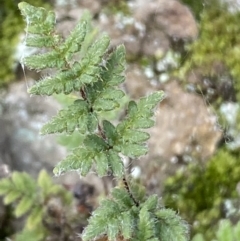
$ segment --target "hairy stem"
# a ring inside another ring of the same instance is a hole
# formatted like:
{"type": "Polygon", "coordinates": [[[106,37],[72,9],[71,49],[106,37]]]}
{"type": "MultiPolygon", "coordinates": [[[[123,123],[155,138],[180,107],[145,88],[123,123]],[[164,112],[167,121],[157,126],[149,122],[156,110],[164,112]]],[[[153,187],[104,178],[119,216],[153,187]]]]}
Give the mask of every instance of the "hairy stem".
{"type": "Polygon", "coordinates": [[[125,188],[129,194],[129,195],[133,201],[136,206],[138,207],[139,206],[139,202],[135,199],[130,189],[129,185],[125,176],[124,176],[122,180],[125,188]]]}

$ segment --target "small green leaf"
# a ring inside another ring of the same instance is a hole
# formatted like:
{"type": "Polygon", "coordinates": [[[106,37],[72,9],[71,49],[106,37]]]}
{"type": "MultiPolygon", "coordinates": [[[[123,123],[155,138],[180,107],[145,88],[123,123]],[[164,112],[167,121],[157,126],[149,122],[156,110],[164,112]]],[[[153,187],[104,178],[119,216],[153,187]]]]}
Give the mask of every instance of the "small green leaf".
{"type": "Polygon", "coordinates": [[[180,216],[176,214],[173,210],[165,208],[163,208],[156,211],[155,214],[158,219],[158,223],[156,219],[157,230],[159,231],[159,235],[161,235],[161,237],[162,241],[176,240],[179,241],[188,241],[189,239],[189,227],[186,222],[182,220],[180,216]],[[168,231],[171,230],[171,232],[168,231]]]}
{"type": "Polygon", "coordinates": [[[108,100],[118,100],[120,99],[125,95],[123,91],[121,90],[116,89],[112,88],[108,88],[106,89],[100,94],[100,98],[108,100]]]}
{"type": "Polygon", "coordinates": [[[138,110],[137,105],[135,101],[130,101],[128,105],[128,115],[129,117],[134,116],[137,112],[138,110]]]}
{"type": "Polygon", "coordinates": [[[73,151],[73,154],[68,156],[63,160],[59,163],[58,163],[56,167],[54,168],[53,173],[58,176],[68,171],[78,171],[81,175],[85,176],[90,170],[92,166],[95,154],[91,149],[82,148],[78,148],[73,151]]]}
{"type": "Polygon", "coordinates": [[[36,193],[37,189],[37,185],[35,180],[28,174],[24,172],[22,173],[20,173],[22,177],[24,185],[25,185],[25,190],[24,188],[25,193],[31,194],[32,193],[36,193]]]}
{"type": "Polygon", "coordinates": [[[106,153],[102,152],[98,152],[100,153],[97,153],[95,157],[96,165],[96,170],[99,176],[101,177],[107,175],[108,169],[108,159],[106,153]]]}
{"type": "Polygon", "coordinates": [[[77,24],[77,25],[71,33],[67,38],[62,48],[65,53],[75,53],[81,50],[81,47],[83,43],[84,39],[86,35],[87,22],[85,21],[81,21],[81,22],[77,24]]]}
{"type": "Polygon", "coordinates": [[[35,227],[42,222],[43,208],[40,206],[35,206],[37,207],[33,207],[33,208],[27,219],[26,226],[31,229],[34,227],[35,227]]]}
{"type": "Polygon", "coordinates": [[[126,189],[116,187],[112,190],[111,194],[114,199],[114,200],[118,205],[120,209],[121,212],[130,210],[131,209],[133,205],[135,205],[132,199],[129,195],[129,194],[126,190],[126,189]]]}
{"type": "Polygon", "coordinates": [[[42,34],[47,35],[51,34],[54,28],[56,21],[55,13],[52,11],[47,11],[47,10],[43,8],[35,7],[27,3],[22,3],[18,5],[21,12],[24,17],[27,24],[27,29],[25,30],[29,33],[36,34],[42,34]]]}
{"type": "Polygon", "coordinates": [[[125,55],[125,49],[124,45],[121,45],[116,48],[116,49],[109,57],[107,61],[105,71],[102,71],[101,75],[101,79],[105,82],[107,82],[108,86],[115,86],[121,84],[125,79],[123,72],[125,69],[126,62],[125,55]]]}
{"type": "Polygon", "coordinates": [[[3,201],[5,202],[3,203],[7,205],[15,201],[23,195],[22,193],[17,190],[12,190],[9,192],[8,193],[4,198],[3,201]]]}
{"type": "Polygon", "coordinates": [[[92,135],[89,135],[85,138],[84,143],[87,148],[91,148],[94,152],[97,152],[102,151],[107,149],[108,147],[107,143],[100,137],[94,134],[90,134],[92,135]]]}
{"type": "Polygon", "coordinates": [[[89,123],[88,108],[87,103],[83,100],[79,100],[81,99],[75,101],[73,105],[67,106],[69,107],[65,109],[60,111],[57,116],[56,116],[49,122],[43,126],[41,130],[41,134],[61,133],[64,132],[71,133],[77,129],[80,133],[86,133],[89,123]]]}
{"type": "Polygon", "coordinates": [[[150,95],[140,99],[139,104],[138,102],[138,107],[139,109],[144,111],[145,110],[151,110],[156,107],[157,104],[162,100],[163,100],[164,96],[164,92],[162,91],[157,91],[159,92],[154,92],[154,93],[150,95]]]}
{"type": "Polygon", "coordinates": [[[45,171],[47,170],[42,170],[39,174],[37,184],[38,182],[38,186],[43,190],[41,191],[48,192],[50,188],[51,188],[53,184],[51,179],[47,172],[45,171]]]}
{"type": "Polygon", "coordinates": [[[133,144],[135,143],[137,143],[135,144],[140,143],[144,142],[150,138],[150,135],[148,133],[136,130],[132,129],[134,130],[126,130],[124,133],[124,141],[128,142],[129,143],[133,143],[133,144]]]}
{"type": "Polygon", "coordinates": [[[126,212],[123,212],[121,216],[121,228],[122,234],[124,238],[125,239],[127,240],[131,238],[132,236],[134,219],[132,216],[130,211],[126,212]]]}
{"type": "Polygon", "coordinates": [[[147,210],[146,208],[142,208],[139,213],[138,234],[137,232],[139,241],[152,240],[158,240],[156,236],[155,225],[155,221],[151,215],[147,210]]]}
{"type": "Polygon", "coordinates": [[[146,129],[151,127],[154,126],[155,122],[153,120],[145,118],[146,117],[140,117],[136,119],[135,119],[133,123],[132,124],[132,128],[135,129],[146,129]]]}
{"type": "Polygon", "coordinates": [[[87,126],[89,133],[94,133],[96,131],[98,124],[98,118],[96,113],[89,113],[87,117],[87,126]]]}
{"type": "Polygon", "coordinates": [[[146,201],[145,200],[146,193],[146,189],[144,188],[145,187],[135,182],[130,182],[130,186],[131,192],[133,196],[135,199],[136,200],[141,203],[142,202],[146,201]]]}
{"type": "Polygon", "coordinates": [[[119,103],[113,100],[107,99],[102,99],[101,98],[97,99],[94,103],[93,108],[97,111],[110,111],[115,109],[119,107],[119,103]]]}
{"type": "Polygon", "coordinates": [[[116,240],[117,237],[120,230],[118,229],[120,229],[118,220],[116,219],[112,219],[111,222],[110,221],[107,227],[107,236],[109,239],[110,240],[116,240]]]}
{"type": "Polygon", "coordinates": [[[127,144],[123,144],[120,146],[121,150],[122,153],[127,156],[130,157],[134,158],[137,157],[144,155],[146,155],[148,150],[147,147],[141,145],[135,144],[125,143],[127,144]]]}
{"type": "Polygon", "coordinates": [[[26,57],[23,59],[23,63],[31,69],[42,70],[42,69],[51,68],[61,68],[63,67],[65,63],[64,59],[62,59],[60,54],[57,51],[53,50],[53,51],[42,54],[38,54],[26,57]]]}
{"type": "Polygon", "coordinates": [[[115,240],[118,234],[121,230],[121,226],[120,225],[121,219],[119,216],[120,211],[119,207],[117,203],[110,199],[106,199],[101,202],[99,207],[95,210],[93,214],[89,220],[89,224],[85,229],[82,238],[84,241],[91,240],[103,234],[107,234],[107,235],[110,240],[115,240]]]}
{"type": "Polygon", "coordinates": [[[26,196],[28,197],[23,197],[20,202],[15,209],[15,216],[18,217],[22,216],[23,215],[29,211],[35,203],[35,200],[30,197],[26,196]]]}
{"type": "Polygon", "coordinates": [[[36,35],[32,36],[28,36],[26,40],[26,45],[30,47],[36,47],[40,48],[47,47],[47,48],[52,47],[56,44],[57,44],[58,40],[59,40],[57,36],[39,36],[36,35]]]}
{"type": "MultiPolygon", "coordinates": [[[[70,70],[65,70],[61,71],[55,75],[53,76],[47,77],[33,85],[28,91],[30,94],[39,95],[47,95],[49,96],[54,94],[54,93],[58,94],[62,93],[66,94],[70,94],[73,90],[75,90],[75,81],[77,77],[77,73],[74,72],[73,68],[70,70]]],[[[62,64],[61,60],[55,60],[55,61],[60,63],[56,63],[57,65],[61,65],[62,64]]]]}
{"type": "Polygon", "coordinates": [[[103,35],[92,44],[86,53],[86,55],[82,60],[82,62],[86,62],[86,63],[91,65],[95,65],[99,63],[100,63],[102,57],[106,51],[109,45],[110,41],[109,37],[107,35],[103,35]]]}
{"type": "Polygon", "coordinates": [[[155,211],[158,207],[158,196],[156,195],[151,195],[142,205],[142,207],[146,208],[147,210],[151,212],[155,211]]]}
{"type": "Polygon", "coordinates": [[[23,177],[23,173],[17,172],[13,172],[11,178],[14,185],[16,189],[23,191],[27,190],[26,189],[26,185],[25,181],[23,177]]]}
{"type": "Polygon", "coordinates": [[[81,237],[83,241],[87,241],[92,240],[97,237],[104,234],[104,233],[106,229],[105,225],[103,224],[106,224],[102,222],[98,222],[94,220],[92,221],[92,218],[90,219],[91,221],[89,222],[93,221],[84,229],[84,231],[81,237]]]}
{"type": "Polygon", "coordinates": [[[111,169],[113,173],[113,175],[119,178],[121,178],[124,174],[124,167],[123,162],[119,155],[118,154],[118,153],[113,150],[109,150],[108,155],[108,162],[111,169]]]}
{"type": "Polygon", "coordinates": [[[115,126],[110,122],[106,120],[104,120],[103,123],[103,129],[105,134],[108,139],[108,141],[110,145],[114,145],[114,143],[117,137],[117,134],[115,126]]]}

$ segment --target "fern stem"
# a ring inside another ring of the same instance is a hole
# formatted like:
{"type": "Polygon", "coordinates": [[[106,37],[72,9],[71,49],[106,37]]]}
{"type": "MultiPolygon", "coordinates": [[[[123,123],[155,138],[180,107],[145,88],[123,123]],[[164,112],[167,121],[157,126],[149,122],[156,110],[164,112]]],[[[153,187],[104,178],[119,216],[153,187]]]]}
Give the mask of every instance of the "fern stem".
{"type": "Polygon", "coordinates": [[[106,136],[102,128],[98,122],[98,131],[101,137],[105,140],[106,140],[106,136]]]}
{"type": "Polygon", "coordinates": [[[125,176],[124,176],[122,180],[125,188],[129,194],[129,195],[133,201],[136,206],[138,207],[139,206],[139,202],[135,199],[130,189],[129,185],[125,176]]]}
{"type": "Polygon", "coordinates": [[[81,98],[82,96],[83,100],[84,100],[88,99],[86,98],[86,94],[83,89],[82,87],[80,90],[81,98]]]}

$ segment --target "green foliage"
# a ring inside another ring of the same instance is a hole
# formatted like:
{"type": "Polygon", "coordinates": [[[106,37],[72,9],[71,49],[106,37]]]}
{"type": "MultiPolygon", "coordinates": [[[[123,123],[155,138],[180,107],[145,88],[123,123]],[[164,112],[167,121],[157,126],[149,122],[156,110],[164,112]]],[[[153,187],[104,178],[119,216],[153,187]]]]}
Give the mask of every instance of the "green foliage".
{"type": "Polygon", "coordinates": [[[203,233],[209,238],[213,236],[214,226],[221,217],[221,206],[226,198],[233,198],[237,197],[236,186],[240,179],[239,172],[240,174],[239,158],[239,154],[236,155],[224,150],[220,150],[213,158],[207,162],[206,167],[194,164],[189,166],[187,169],[179,172],[174,176],[169,178],[165,183],[164,200],[166,205],[172,208],[177,208],[180,212],[189,222],[193,224],[193,231],[194,233],[198,232],[203,233]],[[232,178],[228,178],[230,174],[232,178]],[[206,233],[205,230],[209,230],[206,233]]]}
{"type": "Polygon", "coordinates": [[[0,16],[0,58],[1,62],[3,65],[0,70],[0,86],[2,87],[3,86],[11,80],[13,79],[14,56],[14,52],[16,45],[18,41],[18,35],[23,27],[23,22],[20,17],[20,15],[17,10],[17,6],[13,6],[15,5],[13,0],[4,0],[1,5],[0,16]]]}
{"type": "MultiPolygon", "coordinates": [[[[223,86],[227,78],[233,78],[233,82],[234,88],[237,93],[237,100],[240,101],[240,86],[239,82],[240,72],[240,57],[239,53],[240,49],[239,45],[240,41],[239,34],[240,28],[239,24],[240,18],[240,12],[238,11],[230,12],[225,4],[217,0],[212,1],[206,1],[206,5],[201,15],[200,22],[200,33],[199,38],[190,45],[187,50],[187,57],[184,56],[183,64],[178,73],[185,80],[187,75],[195,71],[197,78],[201,77],[203,79],[211,81],[207,84],[201,83],[194,83],[195,87],[197,90],[201,89],[206,96],[213,95],[208,99],[218,102],[223,100],[225,95],[232,90],[225,88],[221,90],[221,86],[223,86]],[[212,91],[208,90],[212,87],[212,91]],[[212,94],[213,90],[215,94],[212,94]]],[[[229,83],[225,83],[229,88],[229,83]]]]}
{"type": "Polygon", "coordinates": [[[26,214],[28,214],[25,226],[22,232],[17,235],[16,239],[17,241],[26,240],[31,240],[30,237],[34,237],[34,240],[42,240],[46,237],[48,233],[46,228],[42,224],[43,220],[47,213],[46,206],[48,201],[53,197],[59,197],[64,205],[68,206],[71,202],[71,197],[69,193],[62,187],[53,183],[47,172],[43,170],[40,173],[37,182],[31,177],[26,173],[13,172],[10,178],[5,178],[0,181],[0,195],[3,195],[4,197],[3,201],[5,205],[16,203],[16,207],[14,209],[14,214],[17,218],[21,217],[26,214]]]}
{"type": "MultiPolygon", "coordinates": [[[[14,69],[16,64],[14,60],[14,55],[16,50],[16,46],[19,41],[19,35],[24,28],[24,24],[20,15],[17,5],[19,1],[11,0],[1,0],[0,19],[0,60],[2,64],[0,71],[0,87],[4,86],[14,79],[14,69]]],[[[49,9],[49,4],[44,4],[44,0],[29,0],[28,3],[33,3],[37,6],[43,5],[49,9]]]]}
{"type": "MultiPolygon", "coordinates": [[[[230,221],[228,220],[222,220],[219,222],[219,226],[218,229],[215,234],[214,240],[211,241],[235,241],[239,240],[240,234],[240,220],[236,225],[232,225],[230,221]]],[[[202,234],[198,234],[193,237],[192,241],[206,241],[206,240],[202,234]]]]}
{"type": "MultiPolygon", "coordinates": [[[[208,2],[208,1],[205,0],[201,1],[184,0],[183,0],[181,1],[190,8],[197,19],[199,20],[201,14],[204,8],[208,2]]],[[[212,3],[215,0],[211,0],[212,3]]]]}
{"type": "Polygon", "coordinates": [[[114,1],[107,2],[107,7],[106,5],[107,9],[105,10],[111,14],[118,14],[120,13],[124,15],[130,15],[130,11],[131,12],[129,8],[128,4],[126,0],[112,0],[114,1]]]}
{"type": "Polygon", "coordinates": [[[100,208],[95,211],[89,221],[89,224],[85,230],[82,237],[84,241],[91,240],[96,237],[106,234],[110,240],[115,240],[121,234],[125,240],[130,239],[134,241],[144,241],[148,240],[155,241],[159,240],[164,241],[174,240],[179,241],[187,240],[186,238],[188,234],[188,226],[183,223],[181,219],[173,210],[164,208],[160,206],[158,198],[156,195],[151,196],[145,200],[140,201],[130,197],[126,189],[122,188],[114,188],[111,194],[111,198],[102,201],[100,208]]]}
{"type": "Polygon", "coordinates": [[[163,92],[155,93],[147,97],[140,100],[138,104],[132,101],[129,104],[127,117],[116,127],[106,120],[100,122],[102,112],[112,111],[120,106],[120,100],[126,94],[117,86],[125,80],[123,73],[125,66],[125,50],[123,46],[117,47],[111,54],[107,55],[106,51],[109,44],[109,40],[108,36],[104,35],[88,47],[83,56],[78,56],[81,60],[79,61],[72,57],[80,52],[87,32],[87,22],[83,18],[66,40],[55,32],[55,16],[53,12],[49,12],[42,8],[36,8],[25,3],[20,3],[19,7],[27,21],[27,28],[28,34],[26,40],[27,45],[38,47],[53,47],[48,52],[27,57],[22,61],[30,68],[38,69],[51,68],[56,68],[56,74],[40,81],[29,90],[30,94],[47,95],[51,95],[54,93],[60,93],[69,94],[75,91],[81,92],[81,96],[75,102],[59,112],[57,116],[44,126],[41,131],[42,134],[59,133],[65,132],[70,134],[75,131],[86,135],[82,146],[76,149],[54,169],[54,173],[59,175],[64,172],[72,170],[78,170],[81,175],[87,175],[94,163],[96,172],[101,176],[106,175],[110,169],[114,175],[121,177],[123,174],[123,165],[119,154],[121,153],[127,156],[136,157],[146,154],[147,150],[143,143],[150,137],[147,133],[140,131],[142,129],[151,127],[155,123],[150,119],[153,115],[153,110],[156,105],[163,97],[163,92]],[[105,56],[105,63],[102,62],[105,56]]]}
{"type": "MultiPolygon", "coordinates": [[[[121,106],[121,101],[125,94],[119,86],[126,80],[124,75],[125,65],[125,49],[122,44],[110,52],[108,48],[110,40],[107,35],[100,36],[95,42],[89,41],[89,25],[87,17],[83,17],[69,36],[65,39],[55,31],[55,14],[51,11],[47,11],[43,8],[37,8],[22,1],[19,7],[27,23],[26,32],[26,44],[31,47],[44,48],[46,52],[25,57],[22,62],[29,68],[38,70],[47,69],[53,69],[55,73],[38,82],[29,89],[29,93],[37,95],[70,94],[76,96],[75,101],[70,103],[46,124],[41,130],[41,134],[65,133],[70,135],[76,133],[81,134],[83,137],[78,146],[62,161],[54,169],[54,174],[59,175],[65,172],[75,170],[84,176],[94,169],[100,177],[110,174],[124,182],[124,188],[118,188],[113,189],[111,197],[102,201],[99,208],[95,210],[89,221],[89,225],[83,233],[83,240],[90,240],[107,234],[108,240],[114,240],[119,236],[129,240],[174,241],[187,241],[188,225],[172,210],[161,207],[156,196],[151,196],[147,199],[142,196],[142,190],[134,186],[130,187],[126,179],[122,156],[137,158],[147,153],[146,141],[151,137],[144,130],[153,126],[154,122],[152,119],[156,105],[163,99],[164,95],[162,91],[155,92],[137,102],[131,100],[128,104],[126,116],[117,124],[113,124],[106,116],[107,112],[112,112],[121,106]]],[[[44,182],[40,184],[45,186],[44,182]]]]}

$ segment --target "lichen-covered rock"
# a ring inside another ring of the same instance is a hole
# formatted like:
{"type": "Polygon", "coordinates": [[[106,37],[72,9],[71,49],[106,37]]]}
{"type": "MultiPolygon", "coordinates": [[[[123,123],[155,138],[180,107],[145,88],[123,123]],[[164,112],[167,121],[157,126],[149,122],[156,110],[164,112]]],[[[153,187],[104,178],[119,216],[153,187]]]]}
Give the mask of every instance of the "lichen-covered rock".
{"type": "Polygon", "coordinates": [[[146,25],[147,29],[155,28],[160,31],[164,31],[169,37],[179,39],[190,40],[194,40],[198,34],[198,30],[196,22],[191,12],[188,8],[178,1],[174,0],[155,0],[149,1],[137,0],[138,8],[136,9],[135,16],[136,19],[146,25]]]}
{"type": "Polygon", "coordinates": [[[213,154],[216,148],[216,146],[223,132],[217,127],[217,119],[206,105],[201,97],[185,92],[175,81],[168,84],[164,87],[166,95],[166,98],[157,110],[156,113],[156,125],[151,130],[151,138],[149,144],[151,147],[150,155],[161,157],[165,159],[169,159],[180,156],[189,155],[201,160],[205,160],[213,154]]]}
{"type": "Polygon", "coordinates": [[[9,165],[12,170],[25,171],[35,176],[37,176],[39,172],[42,168],[46,168],[51,171],[55,164],[61,160],[66,154],[65,148],[62,147],[56,144],[56,141],[53,136],[40,136],[39,131],[43,124],[55,114],[59,108],[59,104],[53,97],[31,96],[27,93],[27,82],[22,81],[11,85],[6,93],[0,97],[1,99],[3,110],[0,116],[1,128],[0,137],[1,147],[1,151],[0,155],[2,163],[9,165]]]}
{"type": "Polygon", "coordinates": [[[111,12],[106,1],[91,1],[90,5],[88,1],[76,1],[75,5],[69,4],[67,8],[65,6],[57,5],[56,8],[57,14],[61,24],[59,24],[60,30],[67,33],[71,30],[83,13],[83,9],[87,9],[93,14],[95,23],[93,24],[102,32],[107,32],[110,36],[111,40],[111,44],[113,47],[119,44],[124,43],[126,47],[129,58],[135,58],[138,56],[148,56],[152,57],[156,55],[160,52],[165,53],[170,49],[172,42],[185,41],[189,42],[195,39],[198,34],[198,30],[196,22],[190,10],[184,5],[178,1],[172,0],[156,0],[148,1],[137,0],[133,1],[128,1],[126,5],[130,14],[123,13],[119,7],[119,13],[111,12]],[[104,8],[109,10],[102,11],[104,8]]]}

